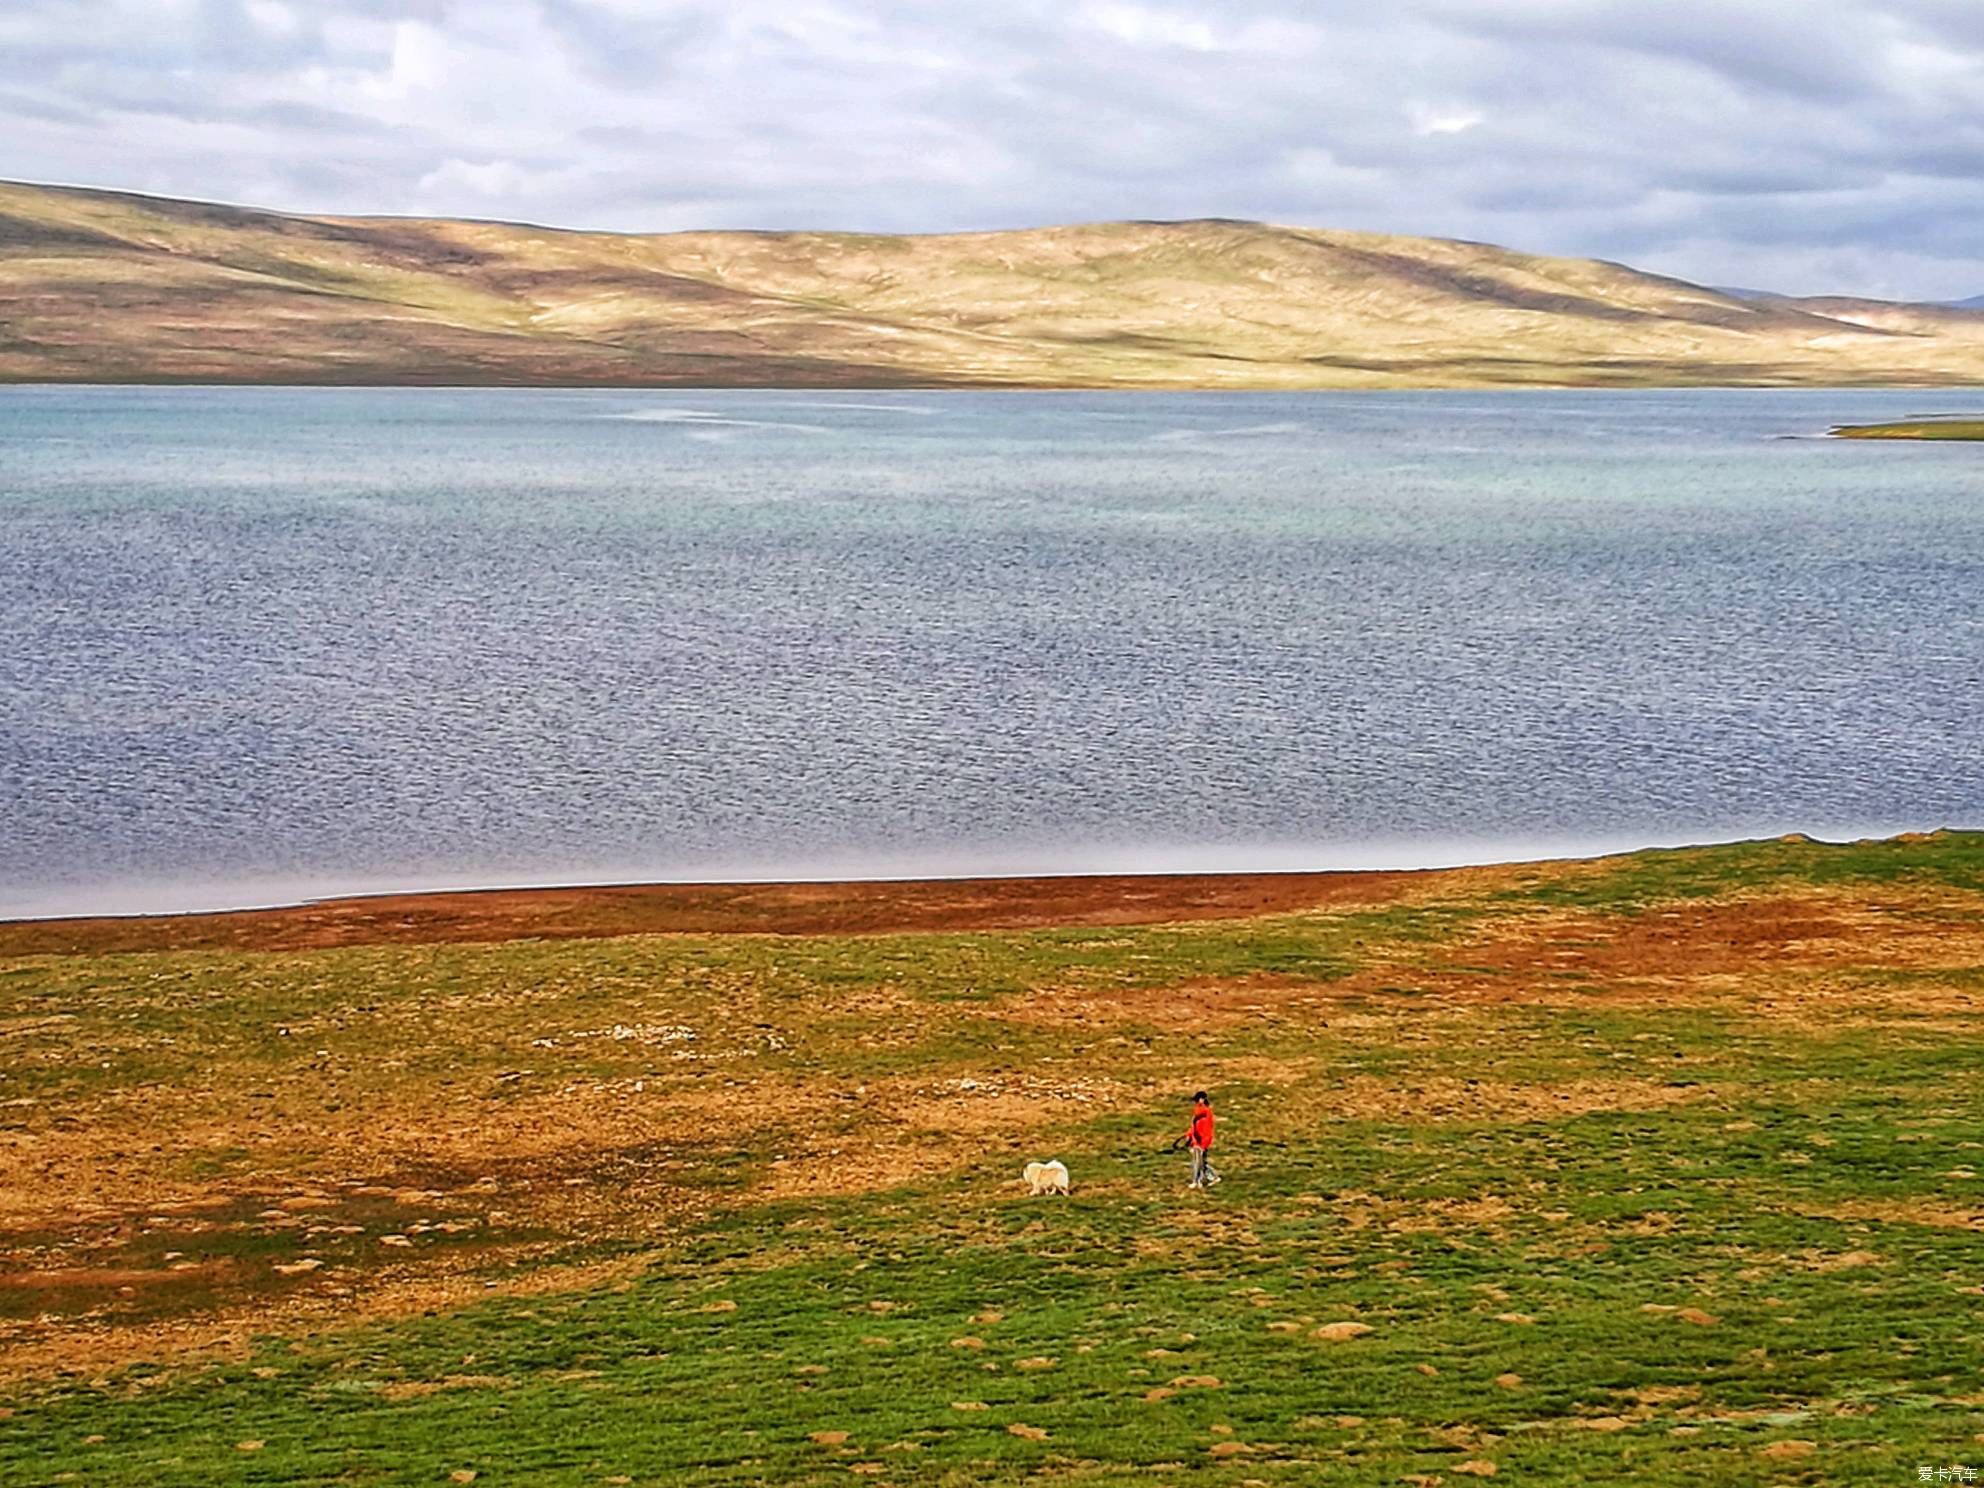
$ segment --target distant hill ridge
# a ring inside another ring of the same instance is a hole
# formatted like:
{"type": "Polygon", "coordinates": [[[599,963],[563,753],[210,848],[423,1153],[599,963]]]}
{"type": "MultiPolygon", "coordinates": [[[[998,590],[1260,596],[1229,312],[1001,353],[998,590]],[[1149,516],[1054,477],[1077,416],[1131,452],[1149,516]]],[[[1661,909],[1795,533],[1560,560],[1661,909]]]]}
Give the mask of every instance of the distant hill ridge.
{"type": "Polygon", "coordinates": [[[1534,256],[1487,244],[1214,220],[1110,223],[942,235],[716,231],[637,235],[446,219],[316,217],[76,188],[0,183],[0,380],[404,384],[1282,388],[1538,385],[1913,384],[1984,382],[1984,316],[1947,306],[1733,294],[1601,261],[1534,256]]]}

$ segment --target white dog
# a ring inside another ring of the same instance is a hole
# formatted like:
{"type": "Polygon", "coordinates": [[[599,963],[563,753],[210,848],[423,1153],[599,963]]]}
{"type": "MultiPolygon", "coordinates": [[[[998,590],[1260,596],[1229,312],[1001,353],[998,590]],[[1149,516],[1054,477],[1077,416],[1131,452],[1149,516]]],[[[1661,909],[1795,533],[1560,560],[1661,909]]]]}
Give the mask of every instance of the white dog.
{"type": "Polygon", "coordinates": [[[1067,1167],[1057,1159],[1046,1163],[1030,1162],[1023,1168],[1023,1180],[1028,1184],[1030,1197],[1053,1194],[1068,1195],[1070,1182],[1067,1167]]]}

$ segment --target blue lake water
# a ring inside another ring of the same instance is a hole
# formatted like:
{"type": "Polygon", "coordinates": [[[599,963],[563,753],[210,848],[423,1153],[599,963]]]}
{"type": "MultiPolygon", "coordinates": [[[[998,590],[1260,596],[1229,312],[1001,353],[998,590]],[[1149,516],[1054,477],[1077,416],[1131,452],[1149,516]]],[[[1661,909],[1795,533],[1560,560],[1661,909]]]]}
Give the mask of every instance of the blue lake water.
{"type": "Polygon", "coordinates": [[[1804,438],[1835,422],[1976,405],[1976,397],[1916,392],[1577,392],[1249,395],[6,388],[0,404],[0,914],[195,907],[363,888],[611,879],[1416,863],[1802,830],[1821,836],[1984,822],[1984,446],[1851,444],[1804,438]]]}

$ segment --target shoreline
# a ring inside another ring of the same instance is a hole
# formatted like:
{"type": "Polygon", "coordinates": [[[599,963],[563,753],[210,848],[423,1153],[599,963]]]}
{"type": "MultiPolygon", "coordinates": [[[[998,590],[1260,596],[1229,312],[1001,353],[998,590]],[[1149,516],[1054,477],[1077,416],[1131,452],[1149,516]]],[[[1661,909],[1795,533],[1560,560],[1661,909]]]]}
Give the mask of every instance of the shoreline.
{"type": "Polygon", "coordinates": [[[1640,853],[1787,840],[1832,844],[1873,841],[1970,828],[1881,822],[1808,830],[1792,824],[1761,823],[1731,836],[1466,838],[1378,841],[1355,845],[1158,843],[1136,848],[1100,846],[1053,863],[1042,850],[1017,849],[1008,853],[904,854],[868,865],[851,858],[813,856],[782,864],[747,859],[680,870],[623,868],[607,865],[566,875],[479,878],[415,875],[392,880],[281,877],[209,880],[205,887],[170,894],[165,883],[130,882],[49,891],[45,903],[0,901],[0,927],[78,921],[138,921],[300,910],[350,902],[502,894],[559,894],[629,890],[724,892],[757,888],[918,886],[950,883],[1090,879],[1264,878],[1352,873],[1417,873],[1615,858],[1640,853]],[[88,898],[83,908],[58,907],[57,900],[88,898]]]}
{"type": "Polygon", "coordinates": [[[1534,380],[1319,384],[1300,383],[1244,385],[1197,382],[895,381],[865,383],[626,381],[291,380],[186,378],[76,378],[14,377],[0,373],[0,390],[73,391],[77,390],[316,391],[676,393],[698,395],[786,393],[816,395],[843,393],[977,394],[1270,395],[1520,394],[1581,392],[1634,394],[1684,392],[1844,394],[1984,391],[1984,376],[1972,379],[1838,381],[1833,379],[1662,381],[1534,380]]]}
{"type": "Polygon", "coordinates": [[[1955,442],[1984,440],[1984,421],[1972,416],[1926,416],[1878,423],[1834,425],[1827,437],[1847,440],[1955,442]]]}
{"type": "Polygon", "coordinates": [[[297,950],[359,945],[602,938],[641,934],[855,935],[920,932],[955,933],[1231,919],[1399,899],[1426,883],[1522,879],[1547,866],[1594,866],[1647,854],[1746,846],[1797,845],[1823,851],[1855,843],[1923,841],[1953,832],[1944,828],[1825,841],[1799,832],[1710,842],[1669,843],[1408,865],[1265,868],[1227,871],[1090,871],[684,881],[623,881],[404,889],[326,895],[253,906],[120,914],[84,913],[0,919],[0,956],[194,949],[297,950]]]}

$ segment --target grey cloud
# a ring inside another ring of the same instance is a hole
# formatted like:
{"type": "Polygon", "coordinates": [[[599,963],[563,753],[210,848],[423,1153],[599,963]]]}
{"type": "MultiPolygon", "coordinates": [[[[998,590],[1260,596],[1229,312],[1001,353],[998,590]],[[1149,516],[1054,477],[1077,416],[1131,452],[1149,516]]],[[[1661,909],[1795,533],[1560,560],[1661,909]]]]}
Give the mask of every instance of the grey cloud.
{"type": "Polygon", "coordinates": [[[1703,69],[1746,91],[1771,90],[1814,102],[1839,104],[1878,88],[1876,50],[1868,45],[1889,7],[1854,5],[1851,0],[1828,0],[1827,16],[1815,22],[1811,5],[1762,3],[1751,0],[1668,0],[1658,4],[1617,4],[1602,0],[1474,0],[1440,5],[1434,10],[1461,30],[1502,41],[1564,68],[1582,65],[1577,47],[1633,56],[1669,58],[1703,69]]]}
{"type": "Polygon", "coordinates": [[[44,98],[39,98],[23,89],[0,89],[0,115],[45,123],[69,126],[89,126],[97,117],[93,111],[44,98]]]}
{"type": "Polygon", "coordinates": [[[636,90],[676,79],[692,60],[694,52],[721,34],[720,20],[712,10],[697,11],[671,7],[663,13],[630,18],[614,9],[580,0],[544,0],[544,13],[567,53],[587,75],[610,87],[636,90]]]}
{"type": "Polygon", "coordinates": [[[1984,288],[1984,11],[1971,0],[1634,0],[1398,0],[1387,8],[1332,0],[756,0],[187,0],[49,0],[0,19],[0,119],[18,175],[240,201],[304,211],[450,213],[638,230],[710,225],[940,231],[1120,217],[1234,216],[1474,238],[1785,290],[1957,295],[1984,288]]]}

